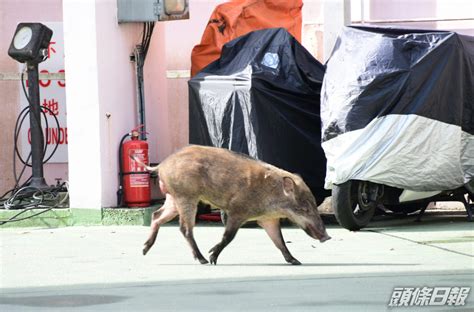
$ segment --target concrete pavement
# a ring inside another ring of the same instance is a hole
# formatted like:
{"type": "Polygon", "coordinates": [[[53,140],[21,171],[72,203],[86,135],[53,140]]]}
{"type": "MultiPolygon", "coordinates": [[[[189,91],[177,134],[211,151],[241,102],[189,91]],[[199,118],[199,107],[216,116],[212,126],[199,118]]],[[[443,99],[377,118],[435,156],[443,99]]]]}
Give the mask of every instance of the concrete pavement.
{"type": "MultiPolygon", "coordinates": [[[[141,247],[148,234],[149,228],[136,226],[71,227],[54,229],[13,228],[1,230],[1,283],[0,310],[5,311],[63,311],[67,310],[96,311],[128,310],[157,311],[240,311],[244,309],[264,311],[374,311],[399,310],[387,307],[394,287],[409,287],[474,286],[474,240],[473,223],[466,222],[464,216],[427,216],[421,224],[413,223],[414,216],[396,221],[386,217],[360,232],[350,232],[335,225],[328,226],[328,233],[334,238],[323,244],[310,238],[300,229],[287,227],[282,230],[290,252],[304,264],[300,266],[287,265],[264,231],[258,228],[241,228],[235,239],[220,255],[217,266],[201,265],[192,258],[190,249],[175,224],[162,227],[156,243],[147,256],[141,256],[141,247]]],[[[220,225],[198,224],[195,230],[195,238],[203,254],[219,241],[224,229],[220,225]]],[[[464,306],[406,307],[405,311],[472,311],[474,307],[473,289],[464,306]]]]}

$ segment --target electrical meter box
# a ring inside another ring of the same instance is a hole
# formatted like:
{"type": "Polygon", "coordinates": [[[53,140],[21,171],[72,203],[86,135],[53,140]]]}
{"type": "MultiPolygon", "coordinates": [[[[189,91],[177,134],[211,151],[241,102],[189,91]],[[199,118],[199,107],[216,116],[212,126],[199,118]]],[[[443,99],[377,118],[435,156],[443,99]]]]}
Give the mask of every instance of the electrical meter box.
{"type": "Polygon", "coordinates": [[[169,21],[174,20],[189,19],[189,0],[117,0],[118,18],[118,23],[135,22],[169,21]]]}

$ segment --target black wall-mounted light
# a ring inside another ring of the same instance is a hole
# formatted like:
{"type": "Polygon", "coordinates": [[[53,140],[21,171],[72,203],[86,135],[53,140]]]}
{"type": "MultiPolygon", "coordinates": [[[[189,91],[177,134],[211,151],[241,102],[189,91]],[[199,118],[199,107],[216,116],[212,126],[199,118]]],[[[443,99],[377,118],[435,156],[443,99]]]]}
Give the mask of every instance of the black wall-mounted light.
{"type": "Polygon", "coordinates": [[[39,63],[43,61],[47,55],[46,56],[47,49],[53,33],[51,29],[40,23],[20,23],[17,27],[15,33],[8,51],[9,56],[21,63],[27,62],[30,63],[39,63]]]}
{"type": "Polygon", "coordinates": [[[41,189],[49,188],[44,179],[43,171],[44,139],[41,124],[41,114],[39,84],[38,64],[47,59],[48,47],[53,33],[51,29],[40,23],[20,23],[17,27],[8,51],[9,56],[21,63],[27,63],[28,83],[28,100],[30,108],[30,114],[29,114],[31,133],[31,141],[32,177],[29,185],[41,189]]]}

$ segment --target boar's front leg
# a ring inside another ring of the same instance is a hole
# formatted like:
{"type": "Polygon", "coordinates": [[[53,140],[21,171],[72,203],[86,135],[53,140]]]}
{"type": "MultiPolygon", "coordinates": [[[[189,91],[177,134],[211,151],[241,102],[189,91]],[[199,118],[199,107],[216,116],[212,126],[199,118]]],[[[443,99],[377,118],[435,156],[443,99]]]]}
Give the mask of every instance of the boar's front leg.
{"type": "Polygon", "coordinates": [[[207,264],[208,262],[203,256],[200,251],[197,245],[193,235],[193,230],[195,223],[196,216],[197,210],[197,203],[191,202],[182,202],[177,204],[180,216],[180,229],[182,233],[188,242],[192,249],[193,255],[195,259],[198,259],[201,264],[207,264]]]}
{"type": "Polygon", "coordinates": [[[210,263],[216,265],[218,256],[225,247],[232,241],[243,222],[238,218],[237,218],[231,214],[227,214],[227,220],[225,230],[221,241],[209,250],[210,256],[210,263]]]}
{"type": "Polygon", "coordinates": [[[284,257],[287,262],[293,265],[300,265],[301,263],[291,255],[284,241],[281,230],[280,223],[280,219],[266,219],[264,220],[258,220],[257,222],[261,227],[265,229],[266,232],[269,236],[275,245],[282,253],[284,257]]]}

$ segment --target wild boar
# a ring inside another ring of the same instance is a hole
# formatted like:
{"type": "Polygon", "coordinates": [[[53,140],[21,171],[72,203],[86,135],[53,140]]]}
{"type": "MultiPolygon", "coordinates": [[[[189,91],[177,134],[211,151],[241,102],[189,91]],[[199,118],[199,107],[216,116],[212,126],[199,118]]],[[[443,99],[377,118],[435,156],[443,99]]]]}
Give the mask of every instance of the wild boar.
{"type": "Polygon", "coordinates": [[[264,229],[276,246],[282,253],[287,262],[296,265],[301,263],[291,255],[285,244],[280,227],[280,218],[287,218],[299,226],[310,236],[323,242],[330,238],[318,213],[315,198],[301,177],[271,165],[225,149],[200,146],[188,146],[169,156],[157,167],[146,166],[138,159],[133,159],[151,171],[159,171],[159,186],[166,199],[164,205],[152,215],[151,233],[143,248],[144,256],[155,242],[160,226],[179,215],[180,229],[191,247],[194,257],[204,264],[208,263],[201,253],[195,241],[193,234],[198,202],[209,204],[224,211],[228,216],[222,240],[209,251],[211,264],[216,264],[219,255],[235,236],[238,230],[245,222],[254,220],[264,229]]]}

